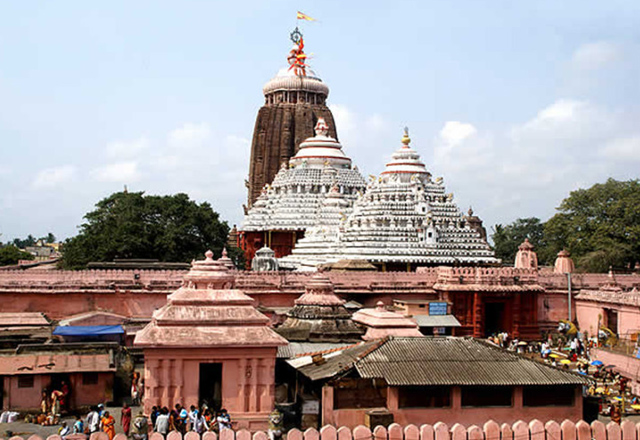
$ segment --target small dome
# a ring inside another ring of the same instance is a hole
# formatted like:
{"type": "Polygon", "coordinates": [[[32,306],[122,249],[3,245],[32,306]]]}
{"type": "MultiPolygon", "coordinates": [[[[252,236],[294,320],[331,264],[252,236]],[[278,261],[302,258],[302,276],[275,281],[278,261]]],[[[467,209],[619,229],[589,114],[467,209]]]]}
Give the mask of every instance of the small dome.
{"type": "Polygon", "coordinates": [[[402,146],[392,154],[392,160],[386,164],[385,170],[380,174],[384,175],[397,174],[401,175],[403,174],[411,176],[414,175],[418,175],[423,181],[429,174],[425,166],[421,161],[418,153],[410,147],[410,139],[408,135],[408,129],[405,128],[405,132],[402,141],[402,146]]]}
{"type": "Polygon", "coordinates": [[[315,127],[316,136],[308,138],[300,144],[300,148],[296,155],[290,159],[290,164],[294,166],[299,166],[304,164],[309,165],[323,166],[327,165],[335,167],[350,168],[351,163],[351,159],[347,157],[342,149],[342,145],[335,139],[328,135],[329,127],[324,118],[319,118],[315,127]]]}

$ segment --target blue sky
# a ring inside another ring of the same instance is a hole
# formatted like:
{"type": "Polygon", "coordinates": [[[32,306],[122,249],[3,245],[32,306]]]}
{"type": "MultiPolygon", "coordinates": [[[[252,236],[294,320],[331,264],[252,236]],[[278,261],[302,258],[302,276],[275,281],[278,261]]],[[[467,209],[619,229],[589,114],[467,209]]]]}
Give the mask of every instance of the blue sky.
{"type": "Polygon", "coordinates": [[[208,201],[231,223],[241,223],[251,137],[256,114],[263,101],[261,88],[285,63],[297,9],[320,21],[303,25],[311,65],[331,89],[329,99],[344,148],[364,174],[379,174],[390,154],[398,147],[404,125],[409,126],[413,143],[434,176],[441,176],[464,212],[471,205],[488,227],[531,215],[547,219],[569,191],[611,178],[639,178],[640,151],[640,1],[419,1],[315,2],[114,1],[104,2],[66,1],[0,2],[0,240],[52,232],[61,238],[74,235],[84,215],[97,201],[124,187],[153,194],[185,192],[198,201],[208,201]]]}

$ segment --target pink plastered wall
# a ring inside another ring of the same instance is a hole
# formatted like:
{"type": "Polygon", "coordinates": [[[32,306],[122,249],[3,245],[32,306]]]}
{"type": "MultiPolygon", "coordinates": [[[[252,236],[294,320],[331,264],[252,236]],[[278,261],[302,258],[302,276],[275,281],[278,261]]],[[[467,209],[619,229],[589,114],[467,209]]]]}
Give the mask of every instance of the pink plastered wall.
{"type": "MultiPolygon", "coordinates": [[[[4,391],[5,395],[3,405],[3,409],[8,410],[36,410],[40,408],[42,390],[50,386],[51,382],[51,375],[37,374],[32,376],[34,377],[33,387],[25,388],[18,387],[19,375],[4,377],[4,391]]],[[[112,392],[113,386],[114,374],[109,372],[106,372],[97,374],[97,383],[93,384],[84,384],[83,381],[82,373],[73,373],[69,375],[69,382],[71,390],[71,408],[83,407],[111,401],[113,397],[112,392]]]]}
{"type": "MultiPolygon", "coordinates": [[[[576,393],[573,406],[527,407],[523,406],[522,399],[522,388],[516,387],[514,392],[513,405],[509,407],[484,407],[480,408],[466,407],[461,406],[461,394],[459,386],[453,388],[451,407],[447,408],[398,408],[398,388],[389,387],[387,397],[387,408],[394,416],[394,421],[402,425],[410,424],[435,423],[440,422],[452,425],[462,420],[466,423],[482,425],[489,420],[493,420],[499,423],[513,424],[519,420],[527,422],[534,420],[568,419],[577,422],[582,418],[582,396],[580,387],[576,388],[576,393]]],[[[333,409],[333,388],[326,385],[323,389],[322,415],[324,424],[328,424],[352,428],[365,423],[365,414],[372,408],[348,409],[333,409]]]]}
{"type": "MultiPolygon", "coordinates": [[[[519,420],[512,424],[500,424],[492,419],[481,425],[470,424],[462,419],[454,424],[432,423],[403,425],[396,423],[387,426],[378,426],[373,429],[361,425],[351,429],[343,426],[325,425],[320,430],[310,429],[303,432],[294,428],[287,433],[287,440],[445,440],[520,440],[524,439],[539,440],[640,440],[640,426],[626,419],[619,425],[612,422],[606,424],[596,421],[589,424],[583,421],[562,420],[558,417],[550,420],[533,420],[529,422],[519,420]]],[[[237,431],[226,430],[219,436],[221,440],[267,440],[270,436],[264,431],[252,432],[242,429],[237,431]]],[[[96,433],[91,435],[91,440],[108,440],[106,433],[96,433]]],[[[183,440],[183,436],[175,431],[166,436],[168,440],[183,440]]],[[[202,435],[202,440],[215,440],[219,437],[211,431],[202,435]]],[[[196,433],[190,432],[184,436],[184,440],[196,440],[201,437],[196,433]]],[[[161,433],[152,433],[149,440],[165,440],[161,433]]],[[[80,435],[66,437],[70,440],[84,440],[86,436],[80,435]]],[[[113,440],[128,440],[124,434],[117,434],[113,440]]],[[[62,440],[58,435],[52,435],[46,440],[62,440]]],[[[12,440],[26,440],[25,438],[15,436],[12,440]]],[[[43,440],[39,437],[32,436],[29,440],[43,440]]]]}

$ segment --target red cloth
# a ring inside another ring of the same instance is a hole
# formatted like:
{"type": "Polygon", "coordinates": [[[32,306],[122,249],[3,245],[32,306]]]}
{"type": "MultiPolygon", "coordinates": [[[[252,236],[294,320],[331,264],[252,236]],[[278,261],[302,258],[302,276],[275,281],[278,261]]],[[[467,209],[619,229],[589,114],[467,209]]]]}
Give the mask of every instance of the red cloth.
{"type": "Polygon", "coordinates": [[[125,435],[129,436],[131,418],[132,412],[130,407],[126,407],[128,408],[123,408],[121,411],[121,422],[125,435]]]}

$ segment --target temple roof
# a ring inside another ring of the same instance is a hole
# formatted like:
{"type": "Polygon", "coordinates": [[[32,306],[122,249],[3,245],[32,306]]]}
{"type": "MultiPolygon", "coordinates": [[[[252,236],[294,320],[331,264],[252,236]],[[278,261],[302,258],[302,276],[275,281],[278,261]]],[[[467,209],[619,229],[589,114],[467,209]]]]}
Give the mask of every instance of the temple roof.
{"type": "Polygon", "coordinates": [[[358,191],[363,191],[366,185],[364,179],[357,169],[351,167],[351,159],[345,155],[339,142],[328,135],[328,124],[320,117],[316,126],[316,136],[306,139],[298,152],[289,162],[289,167],[284,163],[270,186],[266,186],[245,217],[241,230],[246,231],[264,231],[268,230],[299,231],[324,222],[323,204],[328,196],[334,199],[326,202],[329,210],[344,212],[351,207],[357,196],[358,191]]]}
{"type": "Polygon", "coordinates": [[[353,316],[353,320],[367,327],[367,331],[363,337],[364,340],[370,340],[382,338],[388,336],[417,337],[422,336],[416,321],[397,313],[386,310],[383,303],[379,301],[374,309],[362,309],[356,312],[353,316]]]}
{"type": "Polygon", "coordinates": [[[498,262],[488,244],[475,229],[469,225],[453,200],[453,194],[446,194],[442,178],[433,181],[418,153],[409,146],[410,140],[406,132],[401,146],[393,155],[380,177],[371,179],[364,194],[358,197],[347,215],[342,217],[338,225],[333,221],[310,230],[294,249],[292,254],[280,260],[282,267],[297,268],[350,259],[366,260],[372,262],[447,264],[461,263],[466,264],[490,264],[498,262]],[[317,231],[323,229],[331,232],[318,235],[317,231]]]}
{"type": "Polygon", "coordinates": [[[335,294],[333,285],[328,277],[321,273],[313,275],[305,286],[305,293],[295,301],[295,306],[289,311],[287,320],[275,330],[290,341],[317,342],[331,342],[358,341],[363,332],[354,322],[350,311],[344,307],[345,301],[341,299],[335,294]]]}
{"type": "Polygon", "coordinates": [[[329,93],[329,88],[311,69],[307,69],[307,76],[297,76],[294,71],[288,68],[284,68],[279,70],[275,77],[270,80],[264,85],[263,90],[264,95],[280,91],[305,91],[322,94],[326,97],[329,93]]]}
{"type": "Polygon", "coordinates": [[[212,252],[208,251],[205,260],[192,262],[192,269],[185,275],[182,287],[168,297],[167,304],[154,312],[151,323],[136,334],[134,344],[139,347],[150,348],[184,347],[249,346],[274,347],[285,344],[285,340],[274,332],[269,326],[270,321],[253,306],[254,300],[239,290],[233,289],[235,278],[230,271],[224,257],[214,261],[212,252]]]}

